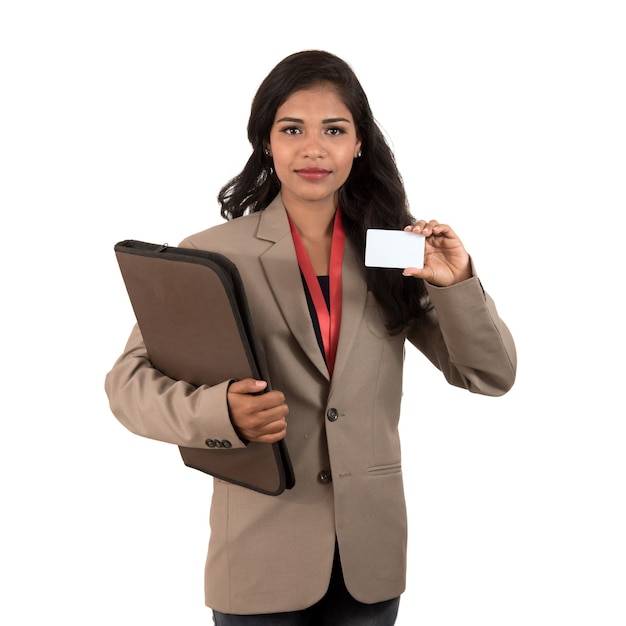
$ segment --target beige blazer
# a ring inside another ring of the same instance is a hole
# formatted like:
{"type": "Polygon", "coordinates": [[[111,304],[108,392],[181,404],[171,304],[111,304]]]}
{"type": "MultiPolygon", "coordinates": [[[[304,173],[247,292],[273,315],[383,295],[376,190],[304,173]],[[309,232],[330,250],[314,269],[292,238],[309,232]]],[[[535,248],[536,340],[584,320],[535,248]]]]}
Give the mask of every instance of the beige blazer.
{"type": "MultiPolygon", "coordinates": [[[[513,385],[516,367],[515,344],[477,277],[448,288],[427,287],[434,309],[421,327],[391,338],[387,333],[375,299],[365,286],[363,261],[351,246],[347,245],[343,265],[343,310],[335,371],[331,381],[312,326],[284,206],[278,197],[265,211],[228,222],[187,238],[181,246],[216,251],[231,257],[241,271],[272,388],[284,391],[289,407],[287,443],[296,474],[296,486],[277,497],[267,496],[215,479],[210,518],[211,530],[205,577],[206,604],[222,612],[245,614],[299,610],[315,603],[327,590],[337,537],[347,588],[358,601],[372,603],[401,595],[405,587],[407,525],[398,428],[402,390],[405,339],[422,351],[451,383],[481,394],[502,395],[513,385]]],[[[105,379],[112,412],[129,430],[142,436],[190,447],[204,447],[207,439],[228,439],[235,448],[244,446],[230,423],[226,399],[227,381],[213,387],[195,387],[168,379],[151,367],[139,330],[134,328],[125,350],[105,379]]]]}

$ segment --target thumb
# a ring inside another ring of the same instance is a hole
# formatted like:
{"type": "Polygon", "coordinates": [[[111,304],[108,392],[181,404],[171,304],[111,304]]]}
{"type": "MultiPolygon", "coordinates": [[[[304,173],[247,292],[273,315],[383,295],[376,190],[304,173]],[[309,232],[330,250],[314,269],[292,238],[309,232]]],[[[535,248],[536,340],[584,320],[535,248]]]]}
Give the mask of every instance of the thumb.
{"type": "Polygon", "coordinates": [[[403,270],[402,275],[406,277],[424,278],[425,273],[423,268],[408,267],[403,270]]]}
{"type": "Polygon", "coordinates": [[[267,387],[267,382],[251,378],[246,378],[232,383],[227,390],[232,393],[251,394],[259,393],[267,387]]]}

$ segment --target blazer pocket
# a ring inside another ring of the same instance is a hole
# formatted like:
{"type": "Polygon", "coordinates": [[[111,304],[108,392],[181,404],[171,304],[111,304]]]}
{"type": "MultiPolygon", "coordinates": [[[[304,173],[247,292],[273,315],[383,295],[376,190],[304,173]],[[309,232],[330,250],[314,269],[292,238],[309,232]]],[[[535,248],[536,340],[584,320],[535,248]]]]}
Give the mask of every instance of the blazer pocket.
{"type": "Polygon", "coordinates": [[[391,464],[370,467],[367,471],[369,475],[385,475],[401,473],[402,468],[400,463],[395,463],[391,464]]]}

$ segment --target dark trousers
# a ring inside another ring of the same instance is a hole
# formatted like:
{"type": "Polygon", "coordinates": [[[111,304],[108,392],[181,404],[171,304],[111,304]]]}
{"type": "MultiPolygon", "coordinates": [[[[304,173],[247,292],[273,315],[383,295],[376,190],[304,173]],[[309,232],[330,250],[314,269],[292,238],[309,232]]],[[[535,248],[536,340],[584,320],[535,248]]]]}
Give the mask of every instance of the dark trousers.
{"type": "Polygon", "coordinates": [[[216,626],[393,626],[396,621],[399,606],[400,598],[393,599],[373,604],[366,604],[358,602],[350,595],[345,586],[338,551],[336,551],[329,589],[323,598],[313,606],[303,610],[282,613],[251,615],[243,615],[225,614],[213,610],[214,622],[216,626]]]}

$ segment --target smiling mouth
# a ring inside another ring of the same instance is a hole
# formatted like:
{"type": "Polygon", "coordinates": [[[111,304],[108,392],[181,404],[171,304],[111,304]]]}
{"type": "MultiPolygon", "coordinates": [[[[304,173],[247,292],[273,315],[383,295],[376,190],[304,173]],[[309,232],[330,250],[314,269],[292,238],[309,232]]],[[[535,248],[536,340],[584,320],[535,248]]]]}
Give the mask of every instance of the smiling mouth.
{"type": "Polygon", "coordinates": [[[319,180],[329,175],[330,171],[326,169],[320,168],[302,168],[304,169],[295,170],[298,175],[308,180],[319,180]]]}

